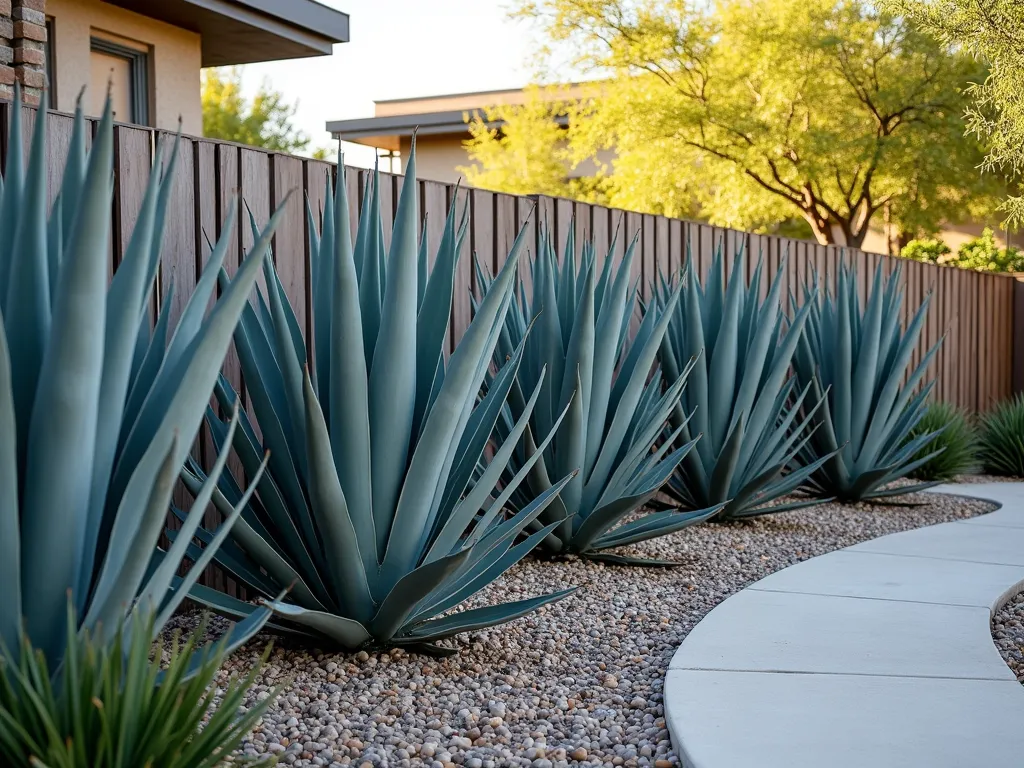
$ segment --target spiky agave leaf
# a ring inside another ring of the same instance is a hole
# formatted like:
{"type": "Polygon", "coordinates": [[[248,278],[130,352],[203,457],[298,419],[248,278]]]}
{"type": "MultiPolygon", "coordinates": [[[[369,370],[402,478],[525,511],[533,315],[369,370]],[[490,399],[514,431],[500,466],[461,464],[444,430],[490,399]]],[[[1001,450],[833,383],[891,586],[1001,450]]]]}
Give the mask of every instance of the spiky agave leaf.
{"type": "MultiPolygon", "coordinates": [[[[467,226],[451,207],[432,271],[417,240],[419,220],[414,154],[410,155],[389,254],[384,253],[376,178],[362,213],[355,242],[351,242],[343,165],[336,187],[327,181],[325,223],[312,249],[314,376],[303,371],[307,353],[280,283],[269,260],[266,267],[267,292],[245,311],[235,340],[261,439],[244,414],[232,443],[247,473],[269,449],[269,468],[218,558],[220,565],[258,593],[271,598],[279,588],[292,586],[287,599],[272,603],[281,624],[313,635],[316,641],[343,648],[403,646],[439,652],[432,644],[462,632],[502,623],[567,595],[571,590],[443,616],[524,557],[543,538],[543,531],[520,540],[518,536],[548,508],[572,474],[530,499],[517,514],[506,518],[503,497],[492,492],[510,454],[521,441],[529,411],[487,464],[484,453],[520,369],[522,350],[504,362],[487,397],[475,405],[509,302],[525,234],[520,234],[506,263],[450,359],[444,356],[457,265],[467,226]],[[484,476],[471,481],[479,463],[484,476]]],[[[192,596],[231,616],[246,613],[246,605],[201,589],[192,596]]],[[[223,508],[239,503],[239,489],[226,473],[213,500],[223,508]]],[[[209,424],[218,447],[230,441],[224,425],[210,413],[209,424]]],[[[231,408],[237,396],[224,381],[216,392],[223,405],[231,408]]],[[[203,476],[195,466],[190,482],[197,487],[203,476]]]]}
{"type": "Polygon", "coordinates": [[[0,762],[7,768],[109,768],[158,765],[164,768],[211,768],[230,765],[270,766],[274,760],[236,755],[226,761],[274,700],[273,695],[243,711],[243,699],[260,673],[261,662],[244,679],[232,677],[225,686],[216,679],[230,648],[224,640],[201,651],[197,642],[205,632],[206,620],[183,642],[176,632],[169,642],[152,643],[159,621],[152,613],[143,614],[128,627],[120,619],[109,639],[72,630],[77,623],[72,606],[68,608],[66,661],[54,675],[42,652],[34,649],[26,637],[21,640],[19,661],[5,662],[0,652],[0,762]]]}
{"type": "Polygon", "coordinates": [[[915,311],[905,332],[900,326],[904,289],[900,283],[900,266],[886,279],[880,263],[876,269],[867,301],[862,312],[858,293],[856,268],[843,263],[838,271],[836,291],[818,292],[817,279],[803,288],[805,301],[811,308],[793,363],[799,387],[810,387],[809,399],[802,408],[823,398],[822,406],[809,415],[815,430],[798,455],[799,464],[816,467],[807,480],[807,489],[814,495],[849,502],[904,494],[930,487],[934,482],[891,488],[892,481],[909,475],[936,455],[935,451],[920,453],[934,438],[938,431],[927,432],[907,441],[907,436],[923,416],[934,381],[922,384],[928,366],[942,341],[929,348],[904,381],[904,375],[917,344],[929,304],[929,295],[915,311]]]}
{"type": "MultiPolygon", "coordinates": [[[[165,169],[157,156],[129,245],[108,288],[108,267],[113,168],[113,123],[109,101],[87,153],[82,110],[77,111],[62,185],[52,212],[47,211],[46,110],[38,111],[27,170],[13,152],[0,201],[0,242],[16,246],[0,251],[0,355],[0,583],[0,638],[16,653],[22,619],[31,641],[54,665],[63,657],[67,638],[66,596],[71,592],[78,621],[96,635],[143,610],[155,610],[163,621],[184,596],[173,589],[182,550],[157,550],[175,480],[196,435],[238,317],[259,271],[261,255],[246,261],[205,318],[216,274],[232,235],[228,226],[210,257],[209,266],[172,333],[168,301],[151,331],[147,309],[158,266],[177,147],[165,169]]],[[[233,631],[236,642],[253,634],[270,614],[263,609],[233,631]]],[[[205,512],[201,498],[187,516],[191,527],[205,512]]],[[[20,108],[12,111],[12,134],[20,134],[20,108]]],[[[272,225],[260,236],[263,250],[273,231],[272,225]]]]}
{"type": "MultiPolygon", "coordinates": [[[[795,491],[817,467],[813,464],[785,472],[814,428],[811,421],[818,404],[811,403],[801,412],[809,390],[794,393],[789,368],[811,305],[805,304],[789,322],[784,320],[781,305],[782,280],[775,276],[763,301],[758,292],[764,263],[759,261],[749,286],[744,279],[748,254],[741,248],[735,255],[731,274],[727,283],[722,245],[718,246],[705,287],[701,286],[692,257],[687,259],[681,294],[660,351],[661,364],[669,378],[678,376],[686,363],[693,361],[688,383],[669,423],[681,431],[679,441],[686,443],[698,434],[702,436],[680,464],[663,490],[685,509],[702,509],[723,504],[715,519],[733,519],[777,512],[817,502],[798,501],[768,506],[770,502],[795,491]]],[[[655,290],[658,305],[665,306],[675,287],[663,274],[655,290]]]]}
{"type": "MultiPolygon", "coordinates": [[[[675,371],[663,391],[660,373],[650,377],[656,354],[678,300],[678,290],[666,297],[665,304],[645,313],[632,344],[627,343],[630,319],[636,300],[636,287],[629,275],[637,240],[631,242],[620,265],[612,265],[611,251],[599,262],[591,242],[583,245],[579,265],[571,229],[560,264],[549,234],[542,230],[540,251],[532,264],[532,297],[518,289],[502,330],[494,362],[522,354],[523,362],[508,405],[498,421],[498,436],[505,437],[523,417],[529,419],[526,445],[515,452],[502,480],[510,484],[522,473],[526,482],[507,491],[512,508],[522,509],[534,495],[548,491],[555,479],[579,467],[581,471],[531,528],[538,531],[554,525],[540,545],[550,554],[571,553],[593,558],[609,557],[601,551],[663,535],[707,519],[717,509],[653,514],[623,523],[624,519],[642,507],[654,496],[693,445],[692,440],[673,448],[680,429],[663,439],[665,423],[678,403],[689,370],[675,371]],[[539,446],[532,436],[554,430],[554,438],[539,446]],[[530,413],[526,392],[539,392],[539,400],[530,413]]],[[[476,273],[481,290],[491,286],[486,272],[478,263],[476,273]]],[[[613,556],[614,562],[625,562],[621,556],[613,556]]]]}

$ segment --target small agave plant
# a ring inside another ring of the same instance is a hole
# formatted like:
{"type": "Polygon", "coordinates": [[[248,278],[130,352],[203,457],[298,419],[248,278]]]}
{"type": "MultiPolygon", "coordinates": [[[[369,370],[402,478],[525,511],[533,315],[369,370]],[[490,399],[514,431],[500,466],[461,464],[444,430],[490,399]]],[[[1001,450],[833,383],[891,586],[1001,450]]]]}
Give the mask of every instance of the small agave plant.
{"type": "Polygon", "coordinates": [[[908,440],[908,436],[923,417],[934,381],[921,385],[927,369],[940,344],[936,344],[923,356],[904,383],[904,375],[918,341],[931,297],[924,300],[903,332],[900,322],[903,299],[899,266],[886,280],[879,263],[866,305],[861,309],[855,269],[844,264],[839,271],[836,292],[819,293],[816,283],[804,287],[805,301],[812,307],[794,358],[794,367],[800,387],[810,386],[810,403],[823,402],[810,415],[815,432],[797,457],[804,466],[814,466],[806,486],[813,495],[851,502],[910,493],[929,487],[935,483],[923,483],[895,488],[887,487],[892,481],[909,475],[939,452],[920,453],[941,430],[926,432],[908,440]]]}
{"type": "MultiPolygon", "coordinates": [[[[663,490],[674,502],[690,510],[722,506],[715,519],[726,520],[779,512],[820,502],[816,500],[768,504],[798,489],[829,456],[787,473],[786,469],[811,437],[817,402],[804,409],[810,383],[795,395],[790,366],[812,304],[806,302],[788,323],[784,319],[780,304],[782,282],[777,275],[763,301],[758,294],[764,264],[760,260],[749,287],[743,278],[747,255],[739,250],[727,285],[722,247],[718,248],[704,287],[700,285],[692,257],[687,260],[682,293],[661,347],[660,360],[667,377],[677,378],[687,364],[691,366],[687,385],[670,421],[674,428],[681,428],[680,441],[687,442],[695,435],[703,435],[681,463],[663,490]]],[[[655,296],[658,306],[667,305],[674,289],[662,275],[655,296]]]]}
{"type": "MultiPolygon", "coordinates": [[[[155,614],[153,631],[159,631],[217,548],[210,547],[183,578],[176,575],[185,552],[184,541],[163,552],[156,547],[169,510],[173,487],[198,429],[237,321],[260,269],[260,255],[245,261],[208,316],[204,317],[231,234],[227,230],[209,258],[213,270],[203,276],[172,334],[167,301],[152,331],[147,309],[157,270],[174,164],[155,162],[128,249],[108,289],[113,166],[113,123],[109,100],[88,152],[85,148],[85,124],[80,108],[76,114],[63,181],[51,214],[48,210],[45,108],[37,113],[27,172],[19,152],[10,152],[0,200],[0,585],[0,640],[14,654],[21,647],[22,631],[56,670],[67,651],[68,594],[78,622],[98,642],[122,622],[129,626],[137,614],[155,614]]],[[[233,628],[230,643],[236,645],[252,635],[270,615],[263,608],[233,628]]],[[[211,481],[202,488],[185,524],[186,535],[196,528],[216,486],[211,481]]],[[[21,109],[14,107],[8,147],[21,147],[21,109]]],[[[240,511],[234,508],[212,544],[218,544],[240,511]]],[[[256,253],[262,254],[273,232],[273,223],[261,234],[256,253]]],[[[223,454],[211,474],[216,478],[226,458],[223,454]]]]}
{"type": "MultiPolygon", "coordinates": [[[[385,258],[377,179],[365,199],[354,247],[351,241],[343,164],[336,187],[327,184],[328,209],[319,235],[311,238],[314,349],[311,370],[303,372],[307,354],[295,318],[271,264],[266,267],[267,294],[245,310],[236,339],[244,380],[262,440],[244,415],[232,443],[247,473],[255,470],[265,450],[270,450],[269,467],[216,561],[238,579],[266,598],[289,586],[288,598],[271,604],[283,626],[314,636],[314,641],[345,649],[400,647],[445,654],[435,643],[461,633],[506,622],[568,595],[572,589],[446,615],[529,553],[558,524],[554,521],[521,541],[519,534],[549,506],[570,477],[557,481],[509,517],[504,505],[517,480],[502,494],[491,493],[529,419],[528,410],[488,464],[483,456],[520,367],[522,349],[502,365],[486,398],[474,405],[509,305],[523,234],[517,239],[507,262],[449,360],[444,355],[457,264],[465,229],[450,210],[434,265],[428,276],[426,244],[417,247],[418,208],[414,153],[409,160],[389,252],[385,258]]],[[[201,588],[192,595],[224,614],[246,615],[253,606],[201,588]]],[[[215,500],[224,510],[244,501],[231,476],[223,475],[215,500]]],[[[209,422],[218,447],[230,441],[224,425],[210,413],[209,422]]],[[[237,395],[223,382],[217,393],[223,406],[233,408],[237,395]]],[[[197,487],[203,477],[195,466],[189,483],[197,487]]]]}
{"type": "MultiPolygon", "coordinates": [[[[495,364],[519,354],[524,359],[508,405],[498,422],[498,434],[503,438],[528,416],[527,443],[513,453],[503,477],[511,508],[524,509],[531,498],[556,486],[554,479],[580,468],[558,497],[531,527],[535,530],[550,529],[540,547],[550,554],[572,554],[619,564],[672,565],[669,561],[637,558],[605,551],[667,534],[708,519],[719,507],[691,512],[661,511],[622,522],[652,499],[694,445],[693,439],[673,449],[684,427],[676,427],[662,440],[667,420],[678,404],[690,368],[672,373],[663,392],[661,373],[650,373],[678,300],[678,290],[667,296],[663,306],[646,311],[632,344],[627,346],[630,318],[636,303],[636,287],[629,274],[637,240],[630,244],[620,265],[613,267],[611,249],[600,267],[592,243],[584,244],[578,269],[574,236],[570,231],[560,266],[551,237],[542,232],[540,250],[532,267],[532,297],[520,286],[505,322],[495,353],[495,364]],[[554,439],[538,445],[534,437],[554,431],[554,439]],[[516,489],[512,483],[525,473],[526,481],[516,489]]],[[[476,279],[484,292],[492,283],[478,263],[476,279]]]]}

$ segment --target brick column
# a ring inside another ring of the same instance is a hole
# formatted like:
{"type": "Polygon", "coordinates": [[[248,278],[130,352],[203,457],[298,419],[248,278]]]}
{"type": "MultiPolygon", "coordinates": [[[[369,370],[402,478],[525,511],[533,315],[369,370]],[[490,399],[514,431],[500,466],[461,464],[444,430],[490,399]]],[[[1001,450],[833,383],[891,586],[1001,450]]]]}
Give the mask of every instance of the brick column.
{"type": "Polygon", "coordinates": [[[29,104],[39,105],[46,84],[45,67],[47,33],[45,19],[45,0],[0,0],[0,99],[12,99],[15,80],[21,83],[24,101],[29,104]]]}
{"type": "Polygon", "coordinates": [[[13,64],[14,57],[13,50],[13,35],[12,0],[0,0],[0,99],[10,100],[13,96],[13,85],[15,81],[15,72],[13,64]]]}
{"type": "Polygon", "coordinates": [[[43,99],[43,91],[46,86],[45,62],[47,34],[45,16],[45,0],[13,0],[11,14],[13,25],[13,61],[16,79],[21,83],[24,101],[37,106],[43,99]]]}

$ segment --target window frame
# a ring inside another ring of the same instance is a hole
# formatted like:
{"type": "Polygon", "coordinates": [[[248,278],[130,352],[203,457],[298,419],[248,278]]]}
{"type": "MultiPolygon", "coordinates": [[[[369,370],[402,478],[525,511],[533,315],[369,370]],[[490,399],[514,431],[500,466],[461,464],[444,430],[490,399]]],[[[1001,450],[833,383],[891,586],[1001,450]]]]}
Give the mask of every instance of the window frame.
{"type": "Polygon", "coordinates": [[[130,123],[149,126],[149,76],[148,67],[149,57],[148,52],[120,44],[116,42],[93,34],[90,38],[90,52],[96,52],[125,59],[129,61],[131,78],[129,95],[131,107],[130,123]]]}
{"type": "Polygon", "coordinates": [[[45,16],[45,26],[47,38],[44,47],[45,62],[44,67],[44,73],[46,77],[47,97],[47,107],[52,110],[57,110],[56,54],[55,47],[55,18],[51,16],[45,16]]]}

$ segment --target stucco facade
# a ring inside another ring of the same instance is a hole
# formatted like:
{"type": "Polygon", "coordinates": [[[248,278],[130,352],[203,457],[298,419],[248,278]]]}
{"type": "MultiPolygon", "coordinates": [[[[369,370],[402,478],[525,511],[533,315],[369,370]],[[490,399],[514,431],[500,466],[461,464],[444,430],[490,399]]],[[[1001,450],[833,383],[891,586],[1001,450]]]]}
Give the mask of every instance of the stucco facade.
{"type": "Polygon", "coordinates": [[[112,39],[128,47],[143,46],[147,49],[149,64],[149,123],[154,127],[171,130],[177,129],[180,115],[184,133],[195,135],[202,134],[202,113],[200,97],[201,35],[98,0],[47,0],[46,13],[52,20],[56,105],[59,111],[73,111],[78,94],[83,87],[94,88],[99,84],[91,83],[90,38],[96,35],[112,39]]]}

